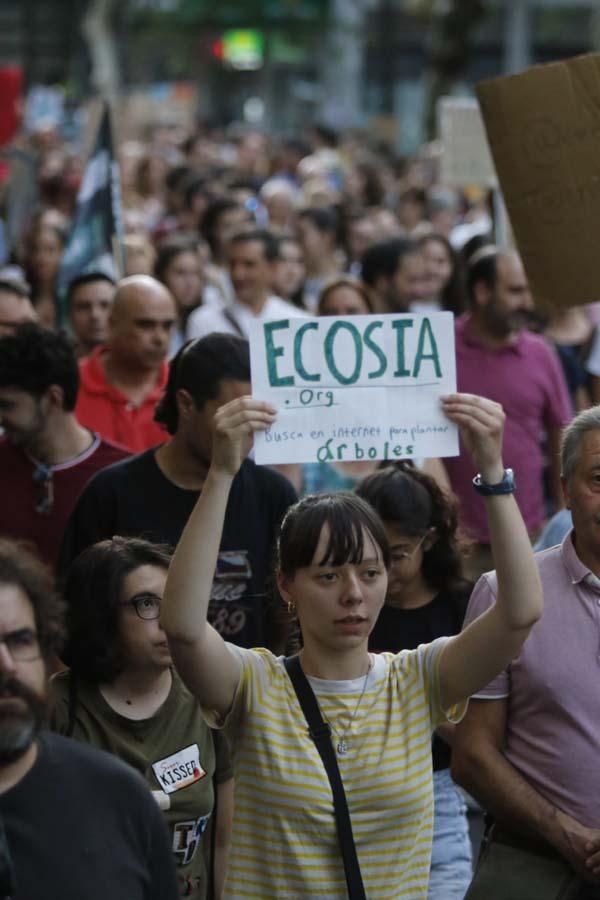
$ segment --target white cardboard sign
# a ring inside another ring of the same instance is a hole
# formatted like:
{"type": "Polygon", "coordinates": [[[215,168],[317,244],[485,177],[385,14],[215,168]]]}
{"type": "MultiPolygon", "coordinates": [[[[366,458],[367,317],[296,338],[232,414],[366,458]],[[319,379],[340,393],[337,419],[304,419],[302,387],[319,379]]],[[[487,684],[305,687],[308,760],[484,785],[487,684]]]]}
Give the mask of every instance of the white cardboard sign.
{"type": "Polygon", "coordinates": [[[473,98],[444,97],[438,101],[438,127],[442,148],[440,180],[442,184],[458,188],[473,185],[495,189],[499,186],[478,101],[473,98]]]}
{"type": "Polygon", "coordinates": [[[255,459],[261,464],[351,461],[373,459],[394,461],[400,459],[459,455],[457,429],[441,412],[440,397],[456,391],[456,373],[453,314],[446,313],[379,315],[342,317],[295,318],[252,323],[250,342],[253,397],[270,402],[279,410],[273,427],[255,435],[255,459]]]}

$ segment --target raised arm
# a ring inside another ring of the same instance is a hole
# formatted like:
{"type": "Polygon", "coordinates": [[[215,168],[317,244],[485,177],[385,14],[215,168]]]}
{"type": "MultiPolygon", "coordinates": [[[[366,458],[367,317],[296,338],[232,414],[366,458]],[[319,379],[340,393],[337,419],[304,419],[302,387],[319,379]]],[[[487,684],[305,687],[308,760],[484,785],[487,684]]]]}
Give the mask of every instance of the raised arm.
{"type": "Polygon", "coordinates": [[[167,635],[176,667],[189,688],[204,706],[224,716],[231,706],[240,677],[240,663],[216,630],[206,620],[227,504],[232,482],[251,445],[253,433],[268,427],[274,420],[274,409],[268,404],[244,396],[220,408],[215,415],[211,466],[201,494],[180,539],[169,570],[162,607],[161,623],[167,635]]]}
{"type": "MultiPolygon", "coordinates": [[[[450,639],[443,653],[440,665],[441,698],[444,706],[448,707],[483,688],[517,656],[532,627],[542,614],[543,602],[542,587],[527,531],[513,494],[503,494],[484,497],[498,584],[497,602],[460,634],[450,639]]],[[[443,408],[446,415],[460,427],[463,442],[472,455],[483,482],[492,485],[502,482],[504,471],[501,454],[504,414],[500,405],[488,399],[467,394],[456,394],[444,399],[443,408]]]]}

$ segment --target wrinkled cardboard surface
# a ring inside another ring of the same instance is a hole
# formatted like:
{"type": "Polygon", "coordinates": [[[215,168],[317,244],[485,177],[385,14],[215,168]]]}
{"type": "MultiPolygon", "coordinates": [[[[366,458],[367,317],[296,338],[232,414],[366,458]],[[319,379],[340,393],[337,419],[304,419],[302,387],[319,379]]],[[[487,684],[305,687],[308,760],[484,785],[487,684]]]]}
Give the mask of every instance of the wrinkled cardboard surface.
{"type": "Polygon", "coordinates": [[[600,54],[590,54],[565,61],[531,68],[520,74],[481,82],[476,88],[492,154],[514,233],[537,303],[555,308],[573,306],[600,300],[600,54]]]}

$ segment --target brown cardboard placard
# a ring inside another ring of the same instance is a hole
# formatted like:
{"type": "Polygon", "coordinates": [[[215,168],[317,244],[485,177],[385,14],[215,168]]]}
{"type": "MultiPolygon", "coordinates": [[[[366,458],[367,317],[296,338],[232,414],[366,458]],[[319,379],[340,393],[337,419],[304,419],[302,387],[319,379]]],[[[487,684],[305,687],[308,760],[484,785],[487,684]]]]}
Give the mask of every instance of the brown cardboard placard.
{"type": "Polygon", "coordinates": [[[520,74],[481,82],[476,88],[492,154],[518,249],[522,256],[536,302],[540,305],[561,308],[600,301],[600,54],[590,54],[561,62],[533,67],[520,74]]]}

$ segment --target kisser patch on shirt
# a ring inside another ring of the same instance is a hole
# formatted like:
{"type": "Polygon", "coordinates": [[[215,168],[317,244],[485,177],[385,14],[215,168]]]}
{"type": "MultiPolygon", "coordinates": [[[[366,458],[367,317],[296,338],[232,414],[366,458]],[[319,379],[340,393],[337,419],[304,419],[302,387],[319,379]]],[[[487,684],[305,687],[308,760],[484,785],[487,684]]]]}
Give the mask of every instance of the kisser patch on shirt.
{"type": "Polygon", "coordinates": [[[201,767],[199,759],[199,749],[197,744],[192,744],[184,749],[152,764],[153,771],[162,789],[169,794],[185,788],[206,776],[206,772],[201,767]]]}

